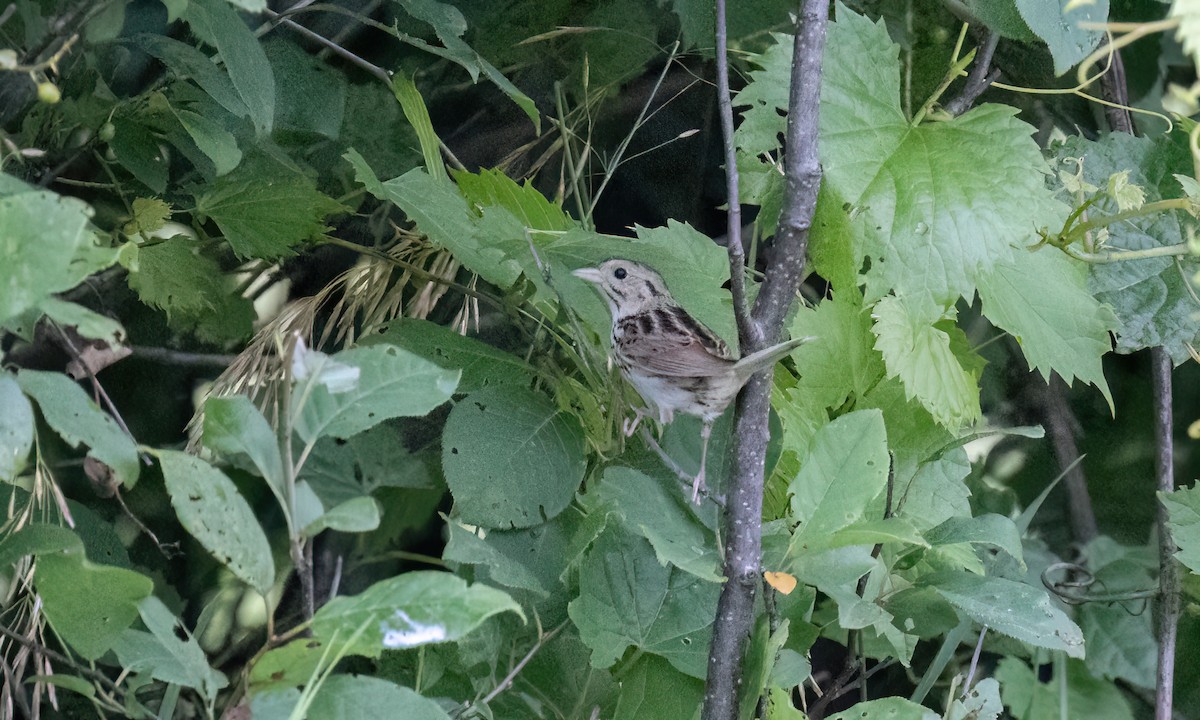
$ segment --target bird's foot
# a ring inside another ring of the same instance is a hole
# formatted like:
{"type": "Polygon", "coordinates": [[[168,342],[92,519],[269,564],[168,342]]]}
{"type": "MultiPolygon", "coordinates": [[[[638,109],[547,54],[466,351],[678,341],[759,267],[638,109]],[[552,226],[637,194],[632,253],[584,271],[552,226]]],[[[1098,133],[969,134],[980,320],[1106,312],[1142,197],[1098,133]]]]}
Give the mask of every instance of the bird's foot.
{"type": "Polygon", "coordinates": [[[705,473],[703,467],[695,477],[693,483],[693,487],[692,502],[697,505],[700,505],[699,495],[702,489],[707,490],[705,482],[705,473]]]}

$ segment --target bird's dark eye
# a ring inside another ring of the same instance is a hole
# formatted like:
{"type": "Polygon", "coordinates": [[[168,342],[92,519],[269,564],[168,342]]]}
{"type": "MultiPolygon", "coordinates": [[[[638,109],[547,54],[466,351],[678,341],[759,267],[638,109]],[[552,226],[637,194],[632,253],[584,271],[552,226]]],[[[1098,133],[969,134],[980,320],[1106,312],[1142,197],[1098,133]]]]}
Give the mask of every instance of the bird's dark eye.
{"type": "Polygon", "coordinates": [[[617,267],[613,272],[614,277],[619,280],[623,280],[627,277],[627,273],[626,269],[622,267],[617,267]]]}

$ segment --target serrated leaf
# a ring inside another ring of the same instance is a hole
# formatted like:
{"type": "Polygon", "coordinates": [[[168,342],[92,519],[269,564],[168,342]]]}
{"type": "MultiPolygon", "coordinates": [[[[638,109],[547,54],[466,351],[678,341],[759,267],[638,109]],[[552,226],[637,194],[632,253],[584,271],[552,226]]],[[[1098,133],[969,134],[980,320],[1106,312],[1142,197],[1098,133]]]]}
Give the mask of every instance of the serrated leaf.
{"type": "Polygon", "coordinates": [[[468,202],[480,207],[494,206],[506,209],[527,227],[543,230],[564,231],[577,227],[577,223],[558,206],[552,203],[528,181],[522,186],[501,171],[493,169],[482,169],[477,173],[455,172],[453,177],[460,190],[468,202]]]}
{"type": "Polygon", "coordinates": [[[798,309],[790,327],[791,337],[815,336],[821,341],[803,345],[792,352],[798,368],[803,368],[794,391],[820,407],[839,408],[852,394],[863,395],[885,374],[883,358],[874,347],[875,339],[871,332],[871,315],[848,294],[839,293],[811,308],[798,309]]]}
{"type": "Polygon", "coordinates": [[[938,321],[937,310],[905,298],[890,296],[880,299],[872,311],[875,321],[872,329],[877,338],[874,348],[881,352],[889,377],[898,377],[903,383],[907,398],[918,400],[943,426],[956,429],[975,421],[981,416],[977,378],[965,369],[952,349],[952,337],[933,325],[938,321]]]}
{"type": "Polygon", "coordinates": [[[947,520],[925,532],[924,537],[933,546],[966,543],[994,548],[1007,554],[1018,563],[1021,569],[1025,569],[1022,549],[1021,534],[1016,525],[1010,518],[996,514],[989,513],[973,517],[955,517],[947,520]]]}
{"type": "Polygon", "coordinates": [[[182,17],[202,39],[216,47],[224,63],[232,84],[243,104],[248,110],[258,135],[263,136],[271,132],[275,105],[275,88],[272,70],[265,53],[254,34],[225,0],[189,0],[182,17]]]}
{"type": "Polygon", "coordinates": [[[586,463],[583,432],[577,420],[557,407],[544,395],[518,387],[493,387],[471,394],[457,403],[447,419],[442,442],[442,461],[447,483],[455,499],[455,516],[466,523],[500,529],[531,527],[556,516],[567,507],[583,479],[586,463]]]}
{"type": "Polygon", "coordinates": [[[347,438],[370,428],[387,419],[404,416],[420,417],[450,398],[458,382],[458,371],[445,370],[411,353],[391,345],[379,345],[342,351],[332,356],[335,362],[360,369],[361,374],[355,386],[347,391],[334,393],[324,386],[318,376],[297,385],[297,397],[307,396],[303,404],[294,411],[294,428],[298,436],[308,444],[324,436],[347,438]]]}
{"type": "Polygon", "coordinates": [[[999,264],[979,280],[979,291],[984,313],[993,324],[1009,332],[1018,342],[1030,365],[1039,370],[1048,381],[1051,371],[1058,373],[1069,385],[1077,378],[1096,386],[1112,406],[1113,400],[1103,373],[1101,359],[1111,348],[1109,333],[1118,327],[1117,319],[1108,306],[1098,301],[1087,291],[1083,268],[1075,267],[1063,254],[1053,251],[1018,253],[1011,261],[999,264]]]}
{"type": "Polygon", "coordinates": [[[253,511],[230,479],[219,470],[200,459],[182,452],[163,450],[158,452],[166,488],[181,525],[224,565],[261,594],[266,594],[274,582],[275,568],[269,543],[253,511]]]}
{"type": "Polygon", "coordinates": [[[86,446],[88,454],[111,468],[117,480],[127,488],[132,488],[139,477],[140,467],[137,450],[132,440],[121,429],[111,416],[101,410],[74,381],[59,373],[23,370],[17,375],[17,381],[26,394],[34,399],[47,423],[72,447],[86,446]]]}
{"type": "Polygon", "coordinates": [[[599,668],[611,667],[631,646],[666,659],[678,670],[698,679],[705,676],[708,645],[719,586],[659,563],[648,541],[610,526],[584,557],[580,570],[579,596],[568,605],[569,615],[579,630],[581,639],[592,649],[591,664],[599,668]]]}
{"type": "Polygon", "coordinates": [[[324,218],[342,208],[334,200],[317,191],[313,181],[296,170],[264,156],[254,156],[245,160],[232,172],[217,179],[196,197],[196,212],[209,217],[217,224],[236,254],[243,258],[273,259],[293,254],[295,245],[318,236],[325,230],[324,218]]]}
{"type": "Polygon", "coordinates": [[[1170,493],[1158,493],[1159,500],[1168,511],[1168,523],[1179,550],[1175,557],[1195,574],[1200,574],[1200,485],[1194,484],[1189,488],[1180,488],[1170,493]]]}
{"type": "Polygon", "coordinates": [[[137,197],[132,202],[133,217],[121,230],[127,235],[142,233],[148,235],[161,229],[172,214],[170,205],[159,198],[151,198],[137,197]]]}
{"type": "Polygon", "coordinates": [[[1084,653],[1083,637],[1079,627],[1051,602],[1045,590],[998,577],[982,576],[963,571],[945,571],[920,577],[918,584],[932,588],[958,609],[977,622],[995,631],[1038,647],[1064,651],[1071,657],[1083,658],[1084,653]]]}

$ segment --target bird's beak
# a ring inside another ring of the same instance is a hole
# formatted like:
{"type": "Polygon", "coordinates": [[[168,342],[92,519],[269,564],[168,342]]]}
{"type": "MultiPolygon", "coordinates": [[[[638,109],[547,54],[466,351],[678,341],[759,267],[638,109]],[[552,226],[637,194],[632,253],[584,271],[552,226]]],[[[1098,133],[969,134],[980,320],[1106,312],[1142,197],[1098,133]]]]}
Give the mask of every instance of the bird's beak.
{"type": "Polygon", "coordinates": [[[581,268],[576,270],[572,271],[572,275],[589,282],[599,284],[602,280],[602,274],[597,268],[581,268]]]}

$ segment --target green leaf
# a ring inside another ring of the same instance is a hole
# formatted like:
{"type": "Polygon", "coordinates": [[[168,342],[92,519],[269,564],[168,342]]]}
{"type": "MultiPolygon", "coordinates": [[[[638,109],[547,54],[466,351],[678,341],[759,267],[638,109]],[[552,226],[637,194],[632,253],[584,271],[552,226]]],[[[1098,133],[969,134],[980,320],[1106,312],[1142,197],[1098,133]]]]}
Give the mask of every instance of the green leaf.
{"type": "Polygon", "coordinates": [[[350,533],[371,532],[379,527],[381,517],[378,503],[372,498],[364,496],[345,501],[323,513],[316,519],[306,524],[303,528],[304,535],[312,537],[326,529],[350,533]]]}
{"type": "Polygon", "coordinates": [[[281,504],[285,506],[285,475],[275,432],[261,413],[247,397],[240,395],[229,397],[211,397],[204,403],[203,444],[214,451],[230,456],[244,455],[251,461],[258,472],[267,482],[281,504]]]}
{"type": "Polygon", "coordinates": [[[966,543],[994,548],[1007,554],[1019,564],[1023,572],[1025,568],[1022,549],[1021,534],[1016,525],[1010,518],[995,514],[984,514],[973,517],[953,517],[925,532],[925,539],[933,546],[966,543]]]}
{"type": "Polygon", "coordinates": [[[200,38],[216,47],[224,63],[230,79],[242,102],[249,111],[251,119],[259,136],[267,135],[272,129],[275,105],[275,86],[271,67],[264,51],[254,34],[225,0],[190,0],[182,17],[200,38]]]}
{"type": "Polygon", "coordinates": [[[73,448],[86,446],[88,454],[111,468],[117,480],[127,488],[132,488],[139,477],[140,468],[137,450],[132,440],[124,433],[111,416],[100,409],[77,384],[63,374],[23,369],[16,378],[23,391],[36,402],[47,423],[73,448]]]}
{"type": "Polygon", "coordinates": [[[1049,2],[1042,0],[1015,0],[1016,7],[1029,29],[1048,46],[1054,61],[1054,70],[1057,75],[1061,75],[1090,54],[1104,36],[1103,30],[1097,29],[1095,25],[1105,23],[1108,18],[1108,0],[1093,0],[1083,3],[1060,0],[1049,2]],[[1089,28],[1080,27],[1085,24],[1091,24],[1089,28]]]}
{"type": "Polygon", "coordinates": [[[698,679],[705,676],[711,629],[719,586],[659,563],[648,541],[610,526],[586,555],[580,567],[579,596],[569,604],[568,611],[583,640],[592,650],[591,665],[600,668],[610,668],[631,646],[666,659],[678,670],[698,679]]]}
{"type": "Polygon", "coordinates": [[[416,318],[398,318],[380,328],[377,333],[365,337],[360,341],[360,346],[371,346],[381,342],[394,345],[423,358],[447,370],[461,370],[461,377],[455,392],[459,394],[471,393],[493,385],[529,387],[536,375],[536,370],[517,355],[498,349],[476,339],[464,336],[442,325],[416,318]]]}
{"type": "MultiPolygon", "coordinates": [[[[1200,267],[1197,259],[1159,257],[1106,263],[1088,263],[1088,287],[1098,300],[1111,306],[1119,322],[1117,330],[1117,352],[1130,353],[1147,347],[1164,346],[1177,365],[1190,358],[1187,345],[1200,345],[1200,328],[1194,320],[1196,281],[1191,278],[1200,267]]],[[[1131,181],[1146,190],[1146,201],[1176,198],[1183,193],[1173,173],[1192,173],[1191,155],[1183,143],[1168,135],[1155,140],[1114,132],[1093,142],[1073,137],[1056,149],[1061,168],[1075,168],[1080,161],[1084,180],[1103,187],[1114,173],[1128,169],[1131,181]]],[[[1131,218],[1107,226],[1102,251],[1142,250],[1178,244],[1196,225],[1182,210],[1131,218]]],[[[1103,193],[1088,210],[1090,220],[1119,212],[1116,202],[1103,193]]]]}
{"type": "Polygon", "coordinates": [[[395,717],[410,720],[450,720],[450,716],[435,702],[422,696],[410,689],[376,677],[338,674],[327,678],[320,687],[306,715],[311,720],[343,720],[347,718],[372,718],[395,717]]]}
{"type": "Polygon", "coordinates": [[[994,31],[1003,37],[1027,43],[1034,43],[1039,39],[1029,28],[1018,11],[1014,0],[964,0],[964,4],[972,14],[994,31]]]}
{"type": "Polygon", "coordinates": [[[141,48],[161,61],[178,77],[191,79],[216,102],[237,117],[250,117],[250,111],[225,71],[202,52],[194,47],[163,35],[145,33],[134,36],[134,40],[141,48]]]}
{"type": "Polygon", "coordinates": [[[211,701],[216,699],[217,692],[228,685],[228,680],[223,674],[212,669],[197,640],[182,628],[180,620],[156,596],[149,596],[138,604],[139,613],[149,632],[131,629],[125,630],[113,647],[119,661],[126,671],[147,674],[157,680],[199,690],[202,697],[211,701]]]}
{"type": "Polygon", "coordinates": [[[399,0],[399,4],[412,16],[432,26],[443,46],[439,48],[408,38],[410,43],[453,61],[467,70],[474,82],[481,72],[522,109],[534,124],[536,133],[540,134],[540,116],[533,101],[508,80],[493,66],[467,45],[461,38],[467,28],[466,21],[460,11],[452,5],[434,0],[399,0]]]}
{"type": "Polygon", "coordinates": [[[986,577],[963,571],[946,571],[924,576],[918,581],[920,585],[931,587],[957,608],[977,622],[995,631],[1038,647],[1064,651],[1072,657],[1083,657],[1084,649],[1082,634],[1078,626],[1051,602],[1045,591],[1025,584],[997,577],[986,577]]]}
{"type": "Polygon", "coordinates": [[[671,718],[681,720],[688,720],[698,715],[703,699],[704,686],[701,681],[686,675],[672,667],[670,663],[655,655],[644,655],[629,667],[621,676],[620,691],[613,716],[614,720],[642,720],[652,718],[671,718]]]}
{"type": "Polygon", "coordinates": [[[384,423],[344,440],[328,437],[318,441],[301,471],[301,478],[308,483],[325,506],[334,507],[351,499],[368,495],[381,488],[444,489],[439,475],[431,471],[434,451],[411,452],[404,446],[405,436],[392,424],[384,423]]]}
{"type": "Polygon", "coordinates": [[[68,289],[86,277],[71,267],[80,247],[91,242],[85,228],[92,213],[90,207],[78,200],[62,197],[47,191],[36,191],[0,197],[0,226],[5,230],[0,236],[0,256],[5,258],[0,270],[0,323],[4,323],[32,307],[53,293],[68,289]]]}
{"type": "Polygon", "coordinates": [[[274,132],[295,135],[300,142],[310,142],[318,138],[338,139],[345,119],[348,90],[347,76],[316,55],[307,52],[300,44],[288,41],[277,36],[263,45],[271,62],[276,84],[276,100],[274,132]]]}
{"type": "Polygon", "coordinates": [[[84,554],[84,546],[78,535],[70,529],[56,525],[40,523],[31,523],[0,540],[0,567],[7,567],[24,557],[66,551],[66,554],[84,554]]]}
{"type": "Polygon", "coordinates": [[[874,349],[875,338],[871,333],[871,313],[851,299],[852,295],[839,293],[811,308],[800,308],[793,319],[790,330],[792,337],[812,336],[819,338],[819,342],[804,344],[791,353],[797,366],[803,370],[793,392],[820,407],[839,408],[852,394],[861,397],[885,374],[884,364],[879,352],[874,349]]]}
{"type": "Polygon", "coordinates": [[[274,583],[275,569],[270,546],[254,512],[228,477],[214,467],[196,457],[177,451],[162,450],[157,453],[160,458],[165,485],[173,506],[184,528],[233,573],[264,596],[274,583]]]}
{"type": "MultiPolygon", "coordinates": [[[[1066,208],[1053,199],[1037,169],[1045,166],[1039,148],[1031,138],[1033,128],[1013,118],[1014,108],[985,104],[953,120],[913,126],[902,110],[898,50],[883,25],[846,10],[830,25],[822,79],[820,145],[824,185],[852,208],[852,235],[862,238],[853,267],[869,264],[864,276],[871,301],[893,291],[898,295],[945,306],[960,296],[971,297],[979,275],[1012,256],[1012,246],[1029,245],[1037,229],[1065,218],[1066,208]]],[[[757,60],[763,68],[737,97],[736,104],[751,106],[738,133],[738,147],[753,154],[775,150],[785,129],[792,39],[777,35],[776,44],[757,60]]]]}
{"type": "Polygon", "coordinates": [[[878,338],[874,348],[882,353],[888,377],[898,377],[903,383],[907,399],[915,399],[943,425],[953,430],[978,420],[981,416],[977,376],[965,369],[953,350],[953,336],[935,326],[940,310],[924,303],[889,295],[878,302],[873,311],[875,322],[872,330],[878,338]]]}
{"type": "Polygon", "coordinates": [[[454,172],[453,177],[461,192],[470,204],[480,207],[500,207],[507,210],[527,228],[554,231],[564,231],[576,228],[578,224],[557,205],[551,202],[528,181],[522,186],[499,170],[484,168],[477,173],[463,172],[454,172]]]}
{"type": "Polygon", "coordinates": [[[242,153],[237,144],[236,138],[219,123],[211,119],[191,111],[172,108],[173,113],[200,150],[213,162],[218,176],[225,175],[238,166],[242,159],[242,153]]]}
{"type": "Polygon", "coordinates": [[[800,524],[789,543],[789,552],[793,554],[802,550],[823,548],[833,533],[862,520],[871,502],[886,486],[889,465],[887,443],[882,414],[875,409],[848,413],[817,431],[810,456],[803,462],[800,472],[788,487],[791,495],[791,519],[800,524]]]}
{"type": "Polygon", "coordinates": [[[327,215],[342,210],[340,205],[317,190],[313,181],[296,170],[266,156],[257,155],[246,159],[232,172],[219,178],[196,197],[196,212],[209,217],[217,224],[236,254],[243,258],[273,259],[293,254],[294,245],[319,236],[324,230],[323,221],[327,215]]]}
{"type": "Polygon", "coordinates": [[[1009,656],[1001,659],[995,672],[995,678],[1000,684],[1003,703],[1017,720],[1060,720],[1062,704],[1066,704],[1072,717],[1108,720],[1131,720],[1135,717],[1123,692],[1115,684],[1093,677],[1084,661],[1072,660],[1054,665],[1054,676],[1046,683],[1020,658],[1009,656]],[[1060,676],[1066,666],[1066,698],[1061,698],[1061,690],[1064,684],[1060,676]]]}
{"type": "Polygon", "coordinates": [[[994,325],[1007,331],[1017,340],[1030,365],[1039,370],[1048,381],[1052,370],[1056,372],[1070,385],[1076,377],[1097,387],[1113,407],[1113,400],[1103,373],[1101,358],[1112,348],[1108,332],[1117,330],[1118,321],[1110,308],[1096,299],[1086,288],[1086,270],[1071,263],[1064,255],[1052,248],[1039,252],[1018,252],[1011,261],[999,264],[979,279],[979,291],[984,314],[994,325]]]}
{"type": "Polygon", "coordinates": [[[622,517],[628,530],[646,538],[654,548],[658,561],[664,565],[669,564],[705,580],[716,582],[722,582],[721,560],[716,551],[716,536],[696,518],[679,483],[664,482],[629,468],[611,467],[606,470],[597,491],[598,498],[622,517]]]}
{"type": "Polygon", "coordinates": [[[167,159],[164,157],[153,129],[139,117],[114,117],[112,121],[115,129],[115,134],[109,145],[118,161],[134,178],[156,194],[163,194],[167,188],[169,169],[167,159]]]}
{"type": "Polygon", "coordinates": [[[351,390],[333,393],[314,376],[311,380],[297,383],[295,392],[298,398],[305,397],[303,405],[294,412],[294,430],[308,444],[324,436],[347,438],[368,429],[385,420],[397,417],[418,417],[426,414],[450,398],[458,382],[458,372],[443,369],[423,358],[391,345],[379,345],[342,351],[332,356],[331,361],[360,369],[358,381],[351,390]]]}
{"type": "Polygon", "coordinates": [[[147,198],[139,197],[132,200],[132,217],[121,230],[127,235],[142,233],[148,235],[156,232],[163,228],[166,222],[171,216],[172,210],[169,204],[158,198],[147,198]]]}
{"type": "Polygon", "coordinates": [[[443,470],[455,500],[455,516],[464,522],[491,528],[530,527],[556,516],[569,504],[582,480],[586,462],[583,431],[575,417],[562,411],[542,394],[515,387],[492,387],[472,394],[457,403],[447,419],[442,442],[443,470]]]}
{"type": "Polygon", "coordinates": [[[880,699],[856,703],[852,709],[830,716],[828,720],[938,720],[938,715],[931,710],[904,698],[896,697],[888,697],[880,699]]]}
{"type": "Polygon", "coordinates": [[[131,570],[93,563],[85,559],[81,547],[41,555],[36,566],[35,583],[47,618],[58,635],[76,652],[85,659],[94,660],[107,652],[138,616],[138,603],[153,592],[153,582],[147,577],[131,570]]]}
{"type": "Polygon", "coordinates": [[[999,683],[993,678],[984,678],[972,687],[965,698],[956,698],[951,704],[946,716],[946,720],[998,720],[1003,710],[1000,693],[999,683]]]}
{"type": "Polygon", "coordinates": [[[508,587],[528,590],[546,598],[561,588],[560,577],[570,560],[567,550],[572,537],[579,531],[581,522],[579,516],[573,513],[563,513],[548,522],[521,530],[492,530],[482,534],[447,517],[448,542],[442,556],[445,561],[474,565],[478,578],[487,578],[508,587]]]}
{"type": "Polygon", "coordinates": [[[37,309],[62,327],[70,327],[83,337],[107,343],[115,349],[126,340],[126,332],[121,323],[112,318],[93,311],[81,305],[63,300],[56,297],[47,297],[40,302],[37,309]]]}
{"type": "Polygon", "coordinates": [[[91,681],[78,676],[62,674],[53,674],[49,675],[32,675],[25,678],[26,683],[43,683],[57,687],[67,689],[91,699],[96,696],[96,689],[91,681]]]}
{"type": "Polygon", "coordinates": [[[1175,544],[1180,548],[1175,557],[1195,574],[1200,574],[1200,485],[1194,484],[1189,488],[1181,488],[1169,493],[1158,492],[1159,500],[1168,512],[1168,524],[1171,530],[1175,544]]]}
{"type": "MultiPolygon", "coordinates": [[[[0,481],[11,482],[24,470],[27,458],[34,439],[34,417],[32,407],[12,375],[4,373],[0,375],[0,406],[6,409],[0,416],[0,481]]],[[[0,541],[1,548],[4,541],[0,541]]]]}
{"type": "MultiPolygon", "coordinates": [[[[401,107],[405,117],[418,139],[426,171],[430,177],[438,181],[445,181],[448,177],[441,156],[441,142],[436,133],[424,101],[412,80],[404,72],[393,76],[392,87],[394,97],[401,107]]],[[[356,167],[356,178],[367,186],[368,191],[383,199],[383,195],[372,187],[364,178],[361,168],[366,170],[365,174],[373,176],[365,162],[355,150],[351,149],[345,157],[356,167]]]]}
{"type": "Polygon", "coordinates": [[[492,616],[510,611],[525,619],[520,607],[504,592],[479,584],[468,586],[465,581],[448,573],[418,570],[378,582],[359,595],[334,598],[317,612],[312,621],[313,634],[321,641],[344,643],[348,653],[377,658],[383,650],[412,648],[427,644],[458,641],[492,616]],[[364,629],[352,643],[350,639],[360,628],[364,629]]]}

